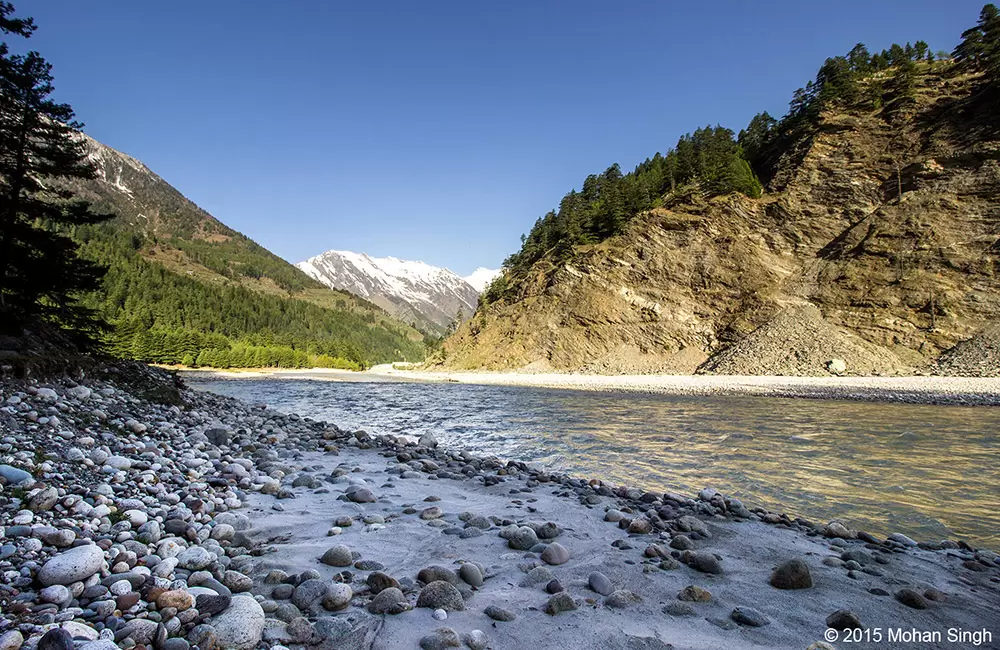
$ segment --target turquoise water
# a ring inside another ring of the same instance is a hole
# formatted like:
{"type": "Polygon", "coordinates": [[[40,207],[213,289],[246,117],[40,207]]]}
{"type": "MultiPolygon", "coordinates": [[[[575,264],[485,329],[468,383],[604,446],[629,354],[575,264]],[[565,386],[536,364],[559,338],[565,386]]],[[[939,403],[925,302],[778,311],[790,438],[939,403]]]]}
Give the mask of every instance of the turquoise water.
{"type": "Polygon", "coordinates": [[[824,522],[837,518],[877,535],[900,531],[919,540],[964,539],[975,545],[1000,548],[1000,469],[1000,408],[932,406],[772,398],[672,396],[439,383],[341,382],[280,379],[188,380],[193,387],[268,405],[278,410],[329,421],[349,430],[363,429],[372,433],[417,436],[429,431],[443,444],[510,459],[535,462],[577,474],[650,489],[694,494],[707,485],[756,505],[824,522]]]}

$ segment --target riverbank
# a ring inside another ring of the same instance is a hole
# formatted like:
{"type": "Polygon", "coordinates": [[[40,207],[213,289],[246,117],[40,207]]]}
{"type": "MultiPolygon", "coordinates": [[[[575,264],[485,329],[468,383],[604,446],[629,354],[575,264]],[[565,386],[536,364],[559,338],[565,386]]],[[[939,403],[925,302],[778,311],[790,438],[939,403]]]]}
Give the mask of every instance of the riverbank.
{"type": "MultiPolygon", "coordinates": [[[[434,438],[379,437],[176,386],[162,374],[133,368],[94,379],[36,384],[0,383],[3,475],[0,648],[8,649],[71,650],[76,637],[82,650],[152,647],[156,650],[287,648],[516,648],[819,647],[827,629],[861,625],[886,637],[889,629],[990,632],[993,646],[1000,638],[1000,570],[997,554],[947,540],[919,544],[897,534],[883,540],[834,522],[824,524],[751,509],[708,488],[695,497],[609,485],[437,446],[434,438]]],[[[911,647],[905,642],[882,643],[878,647],[911,647]]]]}
{"type": "Polygon", "coordinates": [[[397,369],[388,363],[362,372],[340,371],[324,369],[297,370],[287,369],[262,369],[249,371],[190,370],[191,376],[233,379],[246,378],[305,379],[333,381],[379,381],[392,380],[537,387],[614,392],[656,393],[678,395],[745,395],[749,396],[896,402],[901,403],[1000,406],[1000,377],[948,377],[926,376],[890,377],[806,377],[706,375],[596,375],[548,373],[508,373],[428,371],[412,369],[397,369]]]}

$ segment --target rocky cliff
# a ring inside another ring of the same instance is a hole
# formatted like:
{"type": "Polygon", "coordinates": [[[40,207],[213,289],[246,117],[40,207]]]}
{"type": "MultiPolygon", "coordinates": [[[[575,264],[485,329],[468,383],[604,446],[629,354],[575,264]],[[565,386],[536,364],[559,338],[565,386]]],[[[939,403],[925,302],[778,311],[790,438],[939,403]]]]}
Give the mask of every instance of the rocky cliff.
{"type": "MultiPolygon", "coordinates": [[[[912,102],[873,107],[848,106],[822,112],[814,130],[785,149],[761,199],[738,195],[672,200],[631,220],[623,233],[595,245],[578,246],[567,260],[541,259],[506,297],[483,308],[444,346],[444,364],[457,368],[576,370],[600,372],[723,372],[741,374],[817,374],[829,371],[829,360],[843,359],[848,374],[906,373],[928,369],[939,355],[1000,319],[1000,131],[995,104],[976,91],[975,77],[942,62],[916,75],[912,102]]],[[[943,364],[954,374],[963,374],[968,367],[943,364]]],[[[972,374],[1000,372],[996,367],[972,374]]]]}

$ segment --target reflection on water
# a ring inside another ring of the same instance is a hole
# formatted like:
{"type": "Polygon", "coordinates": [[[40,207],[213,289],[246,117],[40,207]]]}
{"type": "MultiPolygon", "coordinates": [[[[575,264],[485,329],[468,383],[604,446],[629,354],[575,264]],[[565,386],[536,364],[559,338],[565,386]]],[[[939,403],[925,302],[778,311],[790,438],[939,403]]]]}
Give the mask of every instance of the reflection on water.
{"type": "Polygon", "coordinates": [[[364,429],[372,433],[417,436],[430,431],[442,444],[516,460],[537,462],[576,474],[647,488],[693,494],[707,485],[756,505],[824,521],[839,518],[878,535],[898,531],[919,539],[961,538],[993,548],[1000,547],[997,454],[1000,449],[1000,409],[741,397],[668,396],[457,384],[329,382],[300,380],[190,381],[193,386],[334,423],[346,429],[364,429]]]}

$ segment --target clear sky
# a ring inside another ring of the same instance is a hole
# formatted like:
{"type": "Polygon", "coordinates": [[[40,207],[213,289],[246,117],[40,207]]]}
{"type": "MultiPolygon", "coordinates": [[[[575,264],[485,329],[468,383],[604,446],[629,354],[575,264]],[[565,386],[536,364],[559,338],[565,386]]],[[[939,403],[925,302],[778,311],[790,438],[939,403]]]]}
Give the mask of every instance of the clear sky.
{"type": "Polygon", "coordinates": [[[760,109],[782,115],[793,90],[812,78],[825,57],[846,53],[859,40],[875,51],[895,42],[926,40],[934,50],[954,48],[962,30],[975,23],[984,0],[868,0],[751,2],[475,0],[374,2],[217,0],[131,1],[13,0],[19,15],[33,15],[40,28],[29,44],[54,64],[58,99],[71,103],[92,137],[136,157],[213,215],[292,262],[335,248],[421,260],[467,274],[478,266],[496,267],[519,246],[519,236],[584,178],[618,161],[626,171],[696,127],[718,123],[738,131],[760,109]]]}

